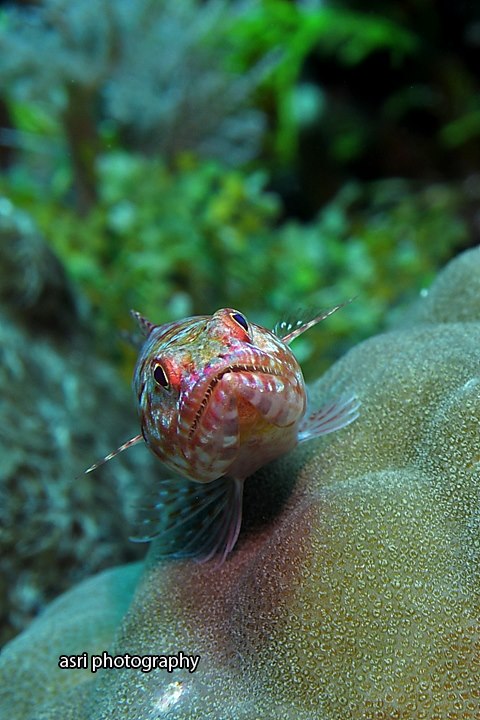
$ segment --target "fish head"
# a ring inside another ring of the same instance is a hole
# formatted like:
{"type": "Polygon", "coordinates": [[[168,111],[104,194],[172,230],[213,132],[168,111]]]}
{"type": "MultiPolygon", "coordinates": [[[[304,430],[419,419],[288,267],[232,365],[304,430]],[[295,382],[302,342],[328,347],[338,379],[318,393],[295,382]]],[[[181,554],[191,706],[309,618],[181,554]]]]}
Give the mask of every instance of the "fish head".
{"type": "Polygon", "coordinates": [[[143,436],[148,446],[165,464],[188,478],[201,482],[209,482],[223,475],[244,477],[273,458],[287,451],[295,444],[298,424],[305,413],[306,393],[302,372],[292,352],[283,341],[265,328],[249,322],[241,312],[231,308],[223,308],[209,316],[197,316],[160,326],[153,325],[142,318],[142,327],[148,335],[139,355],[134,375],[134,390],[137,396],[143,436]]]}

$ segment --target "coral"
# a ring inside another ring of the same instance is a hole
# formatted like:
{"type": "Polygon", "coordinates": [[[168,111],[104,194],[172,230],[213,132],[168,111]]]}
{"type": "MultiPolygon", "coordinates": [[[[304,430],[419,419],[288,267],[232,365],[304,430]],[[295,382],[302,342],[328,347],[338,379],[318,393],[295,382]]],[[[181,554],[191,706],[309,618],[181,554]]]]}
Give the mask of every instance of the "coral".
{"type": "Polygon", "coordinates": [[[80,318],[76,298],[61,263],[39,234],[31,218],[26,214],[15,208],[7,197],[0,197],[0,303],[31,329],[46,329],[50,332],[70,333],[80,318]]]}
{"type": "Polygon", "coordinates": [[[4,198],[0,198],[0,598],[1,640],[5,641],[21,629],[57,594],[81,579],[112,564],[139,557],[144,551],[128,542],[128,524],[133,518],[132,503],[158,469],[145,453],[140,458],[126,457],[114,468],[106,468],[94,477],[78,477],[83,468],[136,432],[135,412],[127,388],[111,366],[99,357],[88,329],[88,307],[77,298],[59,261],[36,230],[28,216],[18,211],[4,198]],[[138,478],[132,483],[133,467],[138,478]]]}
{"type": "Polygon", "coordinates": [[[359,420],[342,432],[300,448],[247,481],[244,528],[236,550],[222,568],[185,561],[156,561],[155,544],[134,592],[134,568],[121,568],[77,587],[5,649],[0,667],[0,712],[15,720],[63,718],[85,720],[175,717],[180,720],[287,718],[294,720],[352,720],[478,718],[480,714],[480,628],[479,601],[480,499],[478,426],[480,417],[478,357],[480,334],[478,295],[471,294],[480,272],[480,250],[473,250],[452,261],[420,304],[417,324],[370,339],[348,352],[315,386],[316,397],[324,396],[334,384],[354,386],[363,404],[359,420]],[[173,654],[181,651],[202,656],[196,673],[118,669],[96,673],[57,669],[58,654],[96,650],[101,646],[114,654],[173,654]],[[129,610],[114,632],[112,620],[102,631],[107,605],[116,619],[133,596],[129,610]],[[85,614],[83,598],[101,595],[85,614]],[[99,632],[87,632],[89,623],[99,632]]]}

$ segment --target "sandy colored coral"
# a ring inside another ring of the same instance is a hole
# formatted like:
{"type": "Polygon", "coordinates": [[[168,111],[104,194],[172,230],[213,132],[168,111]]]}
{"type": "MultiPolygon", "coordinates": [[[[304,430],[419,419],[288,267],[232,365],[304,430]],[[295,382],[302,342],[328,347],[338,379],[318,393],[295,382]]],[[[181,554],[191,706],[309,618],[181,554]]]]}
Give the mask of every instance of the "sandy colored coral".
{"type": "MultiPolygon", "coordinates": [[[[335,383],[355,388],[363,404],[360,419],[347,429],[296,451],[247,481],[245,523],[237,549],[222,568],[190,562],[156,562],[154,544],[126,616],[113,634],[102,633],[91,646],[78,620],[84,586],[80,586],[6,649],[0,669],[1,709],[13,720],[79,720],[176,718],[182,720],[281,718],[296,720],[426,720],[480,718],[480,476],[480,397],[478,295],[470,295],[480,273],[480,249],[468,252],[449,265],[422,303],[415,326],[376,337],[355,348],[331,369],[315,387],[319,398],[335,383]],[[111,653],[158,654],[185,652],[202,655],[196,674],[113,670],[94,674],[57,670],[56,657],[67,650],[95,652],[100,638],[111,653]],[[15,670],[30,662],[30,674],[15,682],[15,670]],[[69,673],[69,689],[64,691],[65,673],[69,673]],[[48,636],[55,624],[56,637],[48,636]]],[[[114,589],[92,604],[91,622],[100,627],[95,618],[119,601],[114,589]]],[[[89,581],[89,589],[105,588],[105,575],[89,581]]],[[[113,571],[118,582],[133,571],[127,568],[113,571]]],[[[126,583],[122,601],[126,606],[134,582],[126,583]]]]}

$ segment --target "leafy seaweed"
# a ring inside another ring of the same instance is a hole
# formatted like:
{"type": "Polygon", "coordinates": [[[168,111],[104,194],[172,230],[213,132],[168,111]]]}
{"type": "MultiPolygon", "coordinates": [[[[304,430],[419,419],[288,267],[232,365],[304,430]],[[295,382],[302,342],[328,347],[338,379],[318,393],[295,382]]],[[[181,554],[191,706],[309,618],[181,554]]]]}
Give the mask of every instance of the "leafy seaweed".
{"type": "Polygon", "coordinates": [[[237,21],[232,28],[232,41],[236,47],[236,61],[241,68],[248,69],[253,59],[275,52],[277,61],[263,86],[273,94],[277,113],[277,131],[275,139],[276,154],[281,161],[291,161],[296,151],[300,125],[297,111],[298,87],[306,60],[313,53],[332,55],[340,62],[349,65],[357,65],[374,52],[381,50],[387,50],[395,63],[415,52],[419,42],[415,34],[379,14],[359,12],[342,7],[320,3],[293,3],[286,0],[265,0],[249,8],[237,21]]]}

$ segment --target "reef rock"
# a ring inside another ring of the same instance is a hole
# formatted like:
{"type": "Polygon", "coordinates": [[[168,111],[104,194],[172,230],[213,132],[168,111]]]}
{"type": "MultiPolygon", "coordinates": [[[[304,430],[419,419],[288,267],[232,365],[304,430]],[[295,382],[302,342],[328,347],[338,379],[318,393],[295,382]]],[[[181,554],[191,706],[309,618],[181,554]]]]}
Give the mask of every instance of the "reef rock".
{"type": "Polygon", "coordinates": [[[69,282],[63,267],[27,215],[14,208],[8,199],[0,199],[0,641],[4,641],[29,624],[33,616],[58,594],[80,580],[106,567],[142,556],[145,550],[128,542],[128,524],[133,520],[135,499],[143,481],[147,485],[158,472],[158,465],[144,453],[126,456],[114,467],[101,468],[96,476],[78,478],[85,467],[137,431],[134,405],[127,387],[110,364],[102,360],[89,330],[89,314],[69,282]]]}
{"type": "Polygon", "coordinates": [[[149,720],[166,717],[184,720],[282,718],[294,720],[407,720],[480,717],[480,293],[471,293],[480,276],[480,250],[473,250],[452,261],[420,304],[415,325],[364,341],[339,361],[314,387],[319,398],[336,384],[354,388],[362,402],[360,417],[351,427],[298,449],[247,481],[244,525],[237,548],[222,567],[188,561],[157,561],[154,544],[137,583],[138,566],[118,568],[88,581],[61,598],[21,636],[5,648],[0,670],[0,711],[13,720],[104,720],[149,720]],[[102,653],[106,649],[112,655],[201,655],[197,671],[138,669],[62,670],[57,667],[59,654],[102,653]]]}

